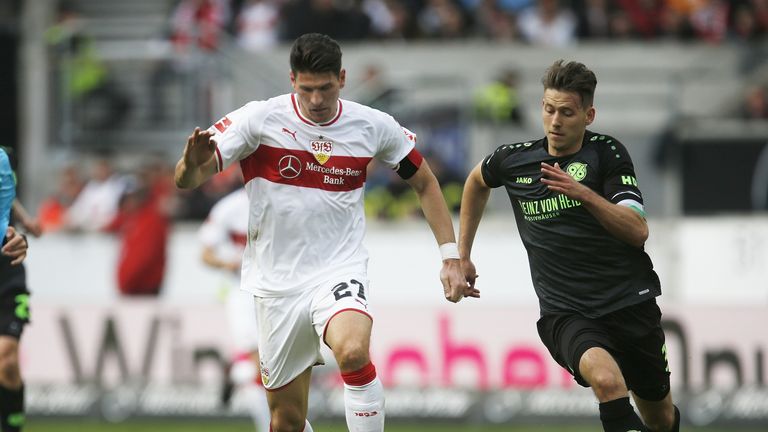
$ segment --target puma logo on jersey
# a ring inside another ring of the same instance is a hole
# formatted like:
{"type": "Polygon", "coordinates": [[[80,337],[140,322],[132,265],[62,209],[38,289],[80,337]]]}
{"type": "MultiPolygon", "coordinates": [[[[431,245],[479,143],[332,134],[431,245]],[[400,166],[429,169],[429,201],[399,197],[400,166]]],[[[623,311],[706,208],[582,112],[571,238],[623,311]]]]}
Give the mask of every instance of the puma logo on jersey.
{"type": "Polygon", "coordinates": [[[282,128],[282,132],[292,136],[295,142],[296,140],[296,131],[291,131],[288,129],[284,127],[282,128]]]}

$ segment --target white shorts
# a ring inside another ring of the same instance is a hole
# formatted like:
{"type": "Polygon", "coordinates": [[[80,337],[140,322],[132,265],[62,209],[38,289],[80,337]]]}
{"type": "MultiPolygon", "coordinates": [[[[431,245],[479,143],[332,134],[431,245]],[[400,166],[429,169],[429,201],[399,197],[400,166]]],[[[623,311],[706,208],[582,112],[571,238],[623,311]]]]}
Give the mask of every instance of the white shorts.
{"type": "Polygon", "coordinates": [[[287,297],[255,297],[259,330],[259,346],[262,380],[264,387],[268,390],[275,390],[288,384],[310,367],[325,363],[320,351],[327,324],[334,315],[346,310],[356,310],[370,317],[368,309],[368,290],[369,282],[366,275],[356,275],[340,276],[322,283],[311,289],[287,297]]]}

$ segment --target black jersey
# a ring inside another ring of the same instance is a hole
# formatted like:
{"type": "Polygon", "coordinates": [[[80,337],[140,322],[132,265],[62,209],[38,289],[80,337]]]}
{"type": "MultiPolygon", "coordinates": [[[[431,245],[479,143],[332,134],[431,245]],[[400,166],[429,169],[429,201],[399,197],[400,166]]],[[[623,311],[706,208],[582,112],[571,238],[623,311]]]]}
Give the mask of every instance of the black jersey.
{"type": "Polygon", "coordinates": [[[552,164],[556,162],[575,179],[615,204],[625,201],[631,205],[642,206],[642,195],[637,185],[633,164],[624,146],[614,138],[586,131],[581,149],[577,153],[562,157],[548,155],[546,138],[535,141],[501,146],[482,162],[482,173],[485,183],[492,188],[504,186],[511,200],[519,232],[528,254],[532,280],[543,313],[576,312],[587,317],[597,317],[660,295],[660,282],[649,257],[643,249],[630,246],[610,234],[580,202],[548,189],[542,182],[541,163],[552,164]]]}

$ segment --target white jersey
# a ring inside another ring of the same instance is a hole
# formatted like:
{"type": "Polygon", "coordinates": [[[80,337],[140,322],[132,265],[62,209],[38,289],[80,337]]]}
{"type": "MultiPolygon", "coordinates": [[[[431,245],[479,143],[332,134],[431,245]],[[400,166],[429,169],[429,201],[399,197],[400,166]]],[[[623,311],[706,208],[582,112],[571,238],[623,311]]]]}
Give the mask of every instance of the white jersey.
{"type": "Polygon", "coordinates": [[[287,94],[264,101],[252,102],[229,114],[211,127],[217,147],[216,154],[219,172],[239,160],[250,202],[250,214],[248,242],[243,258],[242,288],[258,296],[265,297],[285,296],[314,286],[339,274],[366,273],[368,254],[362,243],[365,229],[363,205],[363,188],[368,164],[373,157],[394,169],[405,157],[420,160],[420,156],[413,156],[416,137],[387,114],[347,100],[339,100],[336,117],[323,124],[315,123],[301,115],[296,94],[287,94]]]}

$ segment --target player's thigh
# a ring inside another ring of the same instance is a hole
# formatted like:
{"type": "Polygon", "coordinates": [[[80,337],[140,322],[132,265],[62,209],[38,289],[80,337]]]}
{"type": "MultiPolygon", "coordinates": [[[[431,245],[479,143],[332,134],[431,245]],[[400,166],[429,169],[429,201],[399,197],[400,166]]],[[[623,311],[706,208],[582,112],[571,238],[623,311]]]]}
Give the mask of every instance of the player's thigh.
{"type": "Polygon", "coordinates": [[[554,359],[563,367],[569,371],[580,385],[587,387],[591,386],[593,379],[593,373],[597,369],[594,365],[608,364],[612,372],[619,370],[610,353],[615,352],[615,347],[611,337],[604,329],[599,321],[574,314],[543,315],[537,323],[537,327],[540,338],[554,359]],[[587,369],[588,377],[581,372],[583,368],[587,369]],[[597,347],[601,351],[594,351],[597,347]],[[593,353],[589,355],[585,357],[588,352],[593,353]],[[606,353],[608,357],[600,354],[606,353]]]}
{"type": "Polygon", "coordinates": [[[288,384],[282,387],[267,391],[267,398],[268,402],[273,418],[277,417],[284,422],[302,424],[307,415],[308,407],[308,396],[311,378],[311,368],[308,368],[288,384]]]}
{"type": "Polygon", "coordinates": [[[259,344],[260,366],[263,385],[268,390],[275,390],[290,384],[308,369],[315,365],[324,363],[320,350],[319,340],[311,319],[311,305],[313,290],[291,296],[270,298],[256,297],[256,312],[259,323],[259,344]]]}
{"type": "Polygon", "coordinates": [[[647,401],[662,401],[668,396],[670,389],[670,375],[664,334],[660,323],[661,313],[654,300],[640,304],[635,305],[618,312],[615,318],[616,338],[621,344],[621,353],[618,359],[626,380],[628,388],[641,399],[647,401]]]}
{"type": "Polygon", "coordinates": [[[362,350],[367,354],[372,326],[372,317],[368,309],[369,288],[369,282],[366,276],[362,274],[352,274],[335,278],[321,286],[314,297],[312,306],[313,324],[318,334],[322,339],[335,352],[343,347],[362,350]]]}

